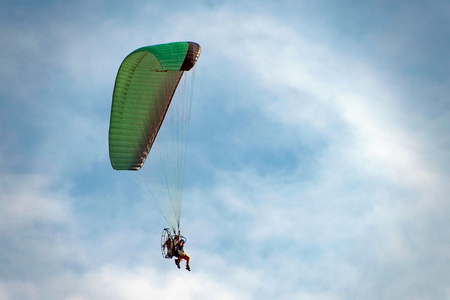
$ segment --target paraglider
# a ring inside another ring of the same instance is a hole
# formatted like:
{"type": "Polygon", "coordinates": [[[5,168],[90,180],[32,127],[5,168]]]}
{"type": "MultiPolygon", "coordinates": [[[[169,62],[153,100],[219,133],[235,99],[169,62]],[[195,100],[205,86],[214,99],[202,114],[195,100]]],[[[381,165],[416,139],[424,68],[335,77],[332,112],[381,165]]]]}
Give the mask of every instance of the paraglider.
{"type": "Polygon", "coordinates": [[[184,244],[186,243],[186,239],[183,235],[182,237],[180,232],[178,232],[178,235],[172,235],[169,228],[164,228],[161,238],[161,247],[163,257],[169,259],[176,256],[175,263],[180,270],[180,262],[186,259],[186,269],[190,272],[190,267],[189,263],[191,258],[184,251],[184,244]]]}
{"type": "Polygon", "coordinates": [[[186,76],[182,75],[194,67],[202,49],[197,43],[189,42],[176,42],[139,48],[128,55],[121,64],[116,77],[113,94],[109,132],[109,152],[111,164],[115,170],[126,171],[130,173],[145,174],[140,177],[136,176],[136,181],[140,187],[147,191],[148,197],[154,200],[170,227],[165,229],[162,236],[162,248],[166,247],[164,258],[170,258],[185,259],[189,270],[189,256],[184,253],[183,246],[186,241],[180,234],[180,222],[185,163],[192,96],[192,90],[186,89],[186,76]],[[148,170],[144,172],[144,163],[148,170]]]}

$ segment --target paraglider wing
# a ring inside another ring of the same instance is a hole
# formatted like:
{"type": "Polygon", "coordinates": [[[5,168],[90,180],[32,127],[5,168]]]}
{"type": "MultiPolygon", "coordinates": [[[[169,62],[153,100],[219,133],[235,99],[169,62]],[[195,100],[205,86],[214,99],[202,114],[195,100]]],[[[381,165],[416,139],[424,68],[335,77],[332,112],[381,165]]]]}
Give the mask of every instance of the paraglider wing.
{"type": "Polygon", "coordinates": [[[117,170],[139,170],[145,162],[163,121],[183,72],[188,71],[195,65],[200,53],[200,46],[192,42],[177,42],[173,43],[145,47],[137,49],[126,57],[119,68],[114,87],[109,134],[109,151],[112,167],[117,170]]]}

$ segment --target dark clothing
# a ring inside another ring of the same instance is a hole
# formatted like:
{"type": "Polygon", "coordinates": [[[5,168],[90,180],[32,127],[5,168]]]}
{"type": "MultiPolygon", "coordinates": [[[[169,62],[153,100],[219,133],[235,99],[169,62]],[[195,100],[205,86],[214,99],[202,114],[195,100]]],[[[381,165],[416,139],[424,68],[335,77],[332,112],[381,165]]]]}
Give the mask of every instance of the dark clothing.
{"type": "Polygon", "coordinates": [[[179,245],[181,244],[177,243],[175,245],[175,254],[173,254],[177,257],[184,256],[185,254],[183,247],[185,245],[179,245]]]}

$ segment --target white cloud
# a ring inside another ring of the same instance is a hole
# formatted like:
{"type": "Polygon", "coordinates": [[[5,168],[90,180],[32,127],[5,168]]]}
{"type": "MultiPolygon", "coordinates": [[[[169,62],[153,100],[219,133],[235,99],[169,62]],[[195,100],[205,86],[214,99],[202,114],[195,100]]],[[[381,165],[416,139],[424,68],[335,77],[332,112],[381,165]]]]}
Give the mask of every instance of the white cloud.
{"type": "Polygon", "coordinates": [[[339,143],[339,137],[349,144],[340,144],[349,154],[348,161],[381,176],[388,176],[390,180],[413,187],[420,185],[425,187],[438,179],[434,169],[422,155],[422,149],[426,147],[418,133],[409,131],[406,127],[405,103],[401,98],[395,83],[387,82],[386,77],[394,78],[392,74],[385,74],[385,70],[378,70],[360,57],[346,55],[331,48],[326,44],[314,44],[303,37],[302,33],[268,16],[239,14],[227,9],[222,9],[201,18],[201,22],[210,21],[213,25],[202,31],[199,38],[214,44],[214,49],[223,49],[222,53],[230,62],[236,71],[251,74],[252,78],[265,92],[269,92],[272,97],[247,99],[241,105],[256,106],[257,111],[261,110],[265,112],[268,119],[288,125],[309,126],[320,134],[331,136],[335,133],[339,135],[334,142],[339,143]],[[335,126],[345,126],[346,132],[339,131],[335,126]],[[225,23],[229,25],[225,28],[220,26],[225,23]]]}
{"type": "Polygon", "coordinates": [[[70,203],[66,195],[62,193],[51,191],[53,180],[44,175],[33,175],[29,174],[25,175],[16,175],[8,174],[7,176],[3,175],[0,184],[0,189],[2,196],[0,204],[0,218],[1,222],[0,230],[4,235],[13,228],[17,229],[24,226],[28,226],[36,222],[45,222],[59,224],[70,222],[72,215],[70,203]]]}
{"type": "Polygon", "coordinates": [[[20,299],[58,299],[73,300],[106,299],[116,300],[127,299],[173,299],[181,297],[185,299],[251,299],[243,287],[236,290],[226,282],[211,278],[208,273],[180,270],[161,272],[153,268],[143,267],[124,270],[113,265],[106,265],[99,269],[95,269],[83,274],[64,272],[55,277],[40,280],[38,284],[16,281],[12,281],[0,284],[0,294],[5,300],[20,299]]]}

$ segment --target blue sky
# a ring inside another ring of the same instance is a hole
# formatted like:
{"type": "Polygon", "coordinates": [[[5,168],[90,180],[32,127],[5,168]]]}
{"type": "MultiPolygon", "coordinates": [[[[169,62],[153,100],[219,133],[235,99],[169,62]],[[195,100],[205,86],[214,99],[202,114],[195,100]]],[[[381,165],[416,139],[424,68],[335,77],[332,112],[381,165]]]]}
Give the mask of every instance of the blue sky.
{"type": "Polygon", "coordinates": [[[369,4],[361,1],[227,1],[172,2],[156,1],[1,1],[0,6],[0,236],[0,299],[19,299],[205,299],[443,299],[450,297],[449,170],[450,127],[449,76],[450,6],[447,1],[380,1],[369,4]],[[188,240],[186,250],[192,258],[192,273],[181,270],[160,255],[159,234],[166,225],[155,204],[147,199],[133,183],[110,167],[107,141],[112,90],[118,67],[125,56],[140,46],[185,40],[199,43],[203,50],[197,65],[181,227],[188,240]]]}

